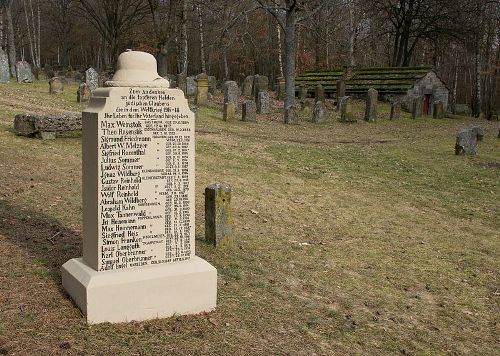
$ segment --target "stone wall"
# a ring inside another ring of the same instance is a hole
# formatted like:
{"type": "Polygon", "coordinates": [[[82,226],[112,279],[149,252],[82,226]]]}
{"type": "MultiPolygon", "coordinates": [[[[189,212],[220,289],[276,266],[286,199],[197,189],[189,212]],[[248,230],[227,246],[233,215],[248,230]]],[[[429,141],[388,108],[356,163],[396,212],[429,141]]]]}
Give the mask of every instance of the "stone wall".
{"type": "Polygon", "coordinates": [[[407,107],[411,107],[411,102],[413,97],[418,96],[423,96],[427,94],[431,94],[431,99],[429,105],[429,115],[433,115],[433,107],[434,102],[439,101],[443,102],[443,108],[445,112],[448,110],[449,90],[436,74],[435,72],[431,71],[418,81],[412,89],[409,89],[407,95],[404,99],[405,103],[407,107]]]}

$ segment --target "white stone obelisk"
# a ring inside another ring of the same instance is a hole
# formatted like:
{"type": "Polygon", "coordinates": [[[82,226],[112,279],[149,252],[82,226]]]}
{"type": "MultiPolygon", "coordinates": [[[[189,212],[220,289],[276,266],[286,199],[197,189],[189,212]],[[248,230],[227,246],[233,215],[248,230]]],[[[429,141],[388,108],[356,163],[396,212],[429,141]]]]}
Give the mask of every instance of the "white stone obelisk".
{"type": "Polygon", "coordinates": [[[72,259],[62,266],[62,282],[64,288],[86,316],[89,323],[138,321],[214,310],[217,298],[217,270],[207,262],[194,254],[195,246],[195,170],[194,163],[195,155],[194,116],[181,89],[169,89],[169,82],[157,74],[156,61],[152,55],[142,52],[128,51],[120,55],[113,79],[94,92],[88,107],[83,113],[83,258],[72,259]]]}

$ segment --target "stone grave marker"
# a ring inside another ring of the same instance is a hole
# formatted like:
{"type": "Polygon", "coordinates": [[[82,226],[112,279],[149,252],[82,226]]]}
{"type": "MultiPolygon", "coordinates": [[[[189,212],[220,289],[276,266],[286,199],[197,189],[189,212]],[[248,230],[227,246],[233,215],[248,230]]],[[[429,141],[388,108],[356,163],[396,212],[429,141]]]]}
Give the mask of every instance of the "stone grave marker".
{"type": "Polygon", "coordinates": [[[367,99],[366,104],[365,115],[364,117],[366,121],[376,121],[377,117],[378,92],[378,91],[372,88],[370,88],[367,93],[367,99]]]}
{"type": "Polygon", "coordinates": [[[281,77],[277,78],[277,99],[280,100],[284,100],[285,98],[286,92],[285,83],[285,79],[284,77],[281,77]]]}
{"type": "Polygon", "coordinates": [[[182,91],[169,88],[169,82],[158,75],[155,57],[143,52],[128,51],[118,57],[117,70],[111,81],[106,82],[107,87],[95,90],[87,109],[83,114],[83,257],[70,260],[62,266],[62,282],[64,288],[86,316],[88,323],[137,321],[210,311],[216,307],[217,283],[217,270],[195,254],[195,200],[194,173],[195,145],[194,114],[190,109],[182,91]]]}
{"type": "Polygon", "coordinates": [[[461,130],[456,137],[455,150],[455,155],[475,155],[477,152],[477,143],[483,139],[484,135],[484,131],[479,127],[472,127],[461,130]]]}
{"type": "Polygon", "coordinates": [[[268,91],[269,89],[269,81],[267,76],[260,75],[256,75],[254,76],[253,87],[253,96],[255,101],[257,102],[259,93],[261,91],[268,91]]]}
{"type": "Polygon", "coordinates": [[[433,105],[433,118],[436,119],[443,119],[445,115],[443,103],[440,101],[435,101],[433,105]]]}
{"type": "Polygon", "coordinates": [[[29,63],[25,61],[20,61],[16,63],[16,70],[17,82],[22,83],[31,83],[34,81],[34,77],[29,63]]]}
{"type": "Polygon", "coordinates": [[[395,101],[391,103],[390,119],[392,120],[395,119],[399,119],[401,114],[401,104],[399,101],[395,101]]]}
{"type": "Polygon", "coordinates": [[[99,84],[99,76],[97,72],[94,68],[88,68],[85,73],[85,82],[87,86],[91,93],[92,93],[98,88],[99,84]]]}
{"type": "Polygon", "coordinates": [[[91,96],[91,93],[86,83],[81,83],[78,88],[77,93],[77,102],[80,103],[89,101],[91,96]]]}
{"type": "Polygon", "coordinates": [[[321,101],[317,101],[314,106],[313,111],[313,113],[312,122],[316,123],[320,123],[325,121],[327,114],[325,106],[323,102],[321,101]]]}
{"type": "Polygon", "coordinates": [[[196,95],[196,84],[195,77],[194,77],[191,76],[186,78],[186,96],[191,96],[191,97],[196,95]]]}
{"type": "Polygon", "coordinates": [[[2,49],[0,47],[0,82],[2,83],[6,83],[10,81],[10,70],[8,56],[6,52],[2,49]]]}
{"type": "Polygon", "coordinates": [[[302,84],[299,88],[299,100],[301,100],[302,101],[307,99],[308,93],[307,88],[303,85],[302,84]]]}
{"type": "Polygon", "coordinates": [[[229,102],[225,102],[223,108],[223,121],[232,121],[235,119],[236,113],[236,108],[233,103],[229,102]]]}
{"type": "Polygon", "coordinates": [[[298,122],[298,114],[299,108],[296,106],[294,105],[288,108],[285,108],[284,113],[284,123],[287,124],[297,124],[298,122]]]}
{"type": "Polygon", "coordinates": [[[197,86],[196,95],[196,99],[195,101],[197,105],[202,106],[206,106],[208,101],[208,94],[209,80],[207,75],[205,74],[199,74],[197,80],[196,79],[197,86]]]}
{"type": "Polygon", "coordinates": [[[64,82],[63,78],[59,77],[54,77],[49,80],[49,93],[52,94],[59,94],[63,93],[64,89],[64,82]]]}
{"type": "Polygon", "coordinates": [[[242,88],[242,95],[246,97],[252,97],[253,89],[254,76],[247,76],[244,80],[242,88]]]}
{"type": "Polygon", "coordinates": [[[232,233],[233,219],[231,205],[231,187],[225,184],[219,183],[215,183],[205,188],[205,240],[210,243],[216,246],[220,244],[232,243],[232,233]]]}
{"type": "Polygon", "coordinates": [[[242,121],[252,122],[256,122],[256,114],[257,110],[255,102],[252,100],[248,100],[243,103],[242,108],[242,121]]]}
{"type": "Polygon", "coordinates": [[[357,121],[354,116],[352,106],[351,97],[349,96],[345,96],[338,99],[340,104],[340,122],[355,122],[357,121]]]}
{"type": "Polygon", "coordinates": [[[338,80],[336,83],[336,87],[337,105],[337,111],[340,111],[340,98],[346,96],[346,92],[345,81],[343,80],[338,80]]]}
{"type": "Polygon", "coordinates": [[[413,98],[412,105],[411,115],[412,119],[416,119],[417,118],[422,117],[423,113],[423,97],[421,96],[417,96],[413,98]]]}
{"type": "Polygon", "coordinates": [[[315,88],[315,102],[316,102],[320,101],[324,103],[325,99],[325,94],[324,87],[320,84],[318,84],[315,88]]]}
{"type": "Polygon", "coordinates": [[[260,91],[258,95],[257,102],[257,113],[261,114],[265,114],[269,113],[270,102],[269,93],[268,91],[260,91]]]}

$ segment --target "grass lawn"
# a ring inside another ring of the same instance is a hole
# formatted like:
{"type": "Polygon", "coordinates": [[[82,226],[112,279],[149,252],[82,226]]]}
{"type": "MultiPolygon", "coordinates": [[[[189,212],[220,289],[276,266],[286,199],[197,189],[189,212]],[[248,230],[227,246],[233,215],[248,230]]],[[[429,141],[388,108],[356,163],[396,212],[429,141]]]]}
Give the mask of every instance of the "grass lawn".
{"type": "MultiPolygon", "coordinates": [[[[76,103],[76,86],[67,86],[62,96],[50,96],[47,82],[0,85],[0,354],[25,355],[69,354],[74,355],[344,355],[348,354],[499,355],[500,334],[500,154],[499,123],[469,119],[457,120],[409,119],[406,113],[401,120],[342,124],[332,118],[322,125],[303,121],[298,125],[284,126],[274,114],[258,117],[258,123],[222,122],[222,112],[216,106],[198,110],[196,161],[196,253],[218,268],[218,308],[210,314],[131,323],[89,326],[61,287],[60,266],[70,258],[81,256],[81,142],[78,135],[46,141],[15,136],[12,130],[13,115],[27,111],[82,110],[85,106],[76,103]],[[218,180],[232,185],[236,243],[217,250],[204,242],[204,187],[218,180]],[[454,156],[455,135],[461,128],[479,124],[486,134],[475,157],[454,156]]],[[[385,104],[379,109],[385,119],[389,113],[385,104]]]]}

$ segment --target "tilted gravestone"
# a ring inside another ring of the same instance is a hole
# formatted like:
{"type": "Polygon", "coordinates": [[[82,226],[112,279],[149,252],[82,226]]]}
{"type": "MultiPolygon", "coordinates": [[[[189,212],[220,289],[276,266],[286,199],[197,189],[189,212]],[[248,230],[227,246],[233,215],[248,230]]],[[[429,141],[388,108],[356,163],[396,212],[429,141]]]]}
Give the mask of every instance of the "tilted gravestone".
{"type": "Polygon", "coordinates": [[[205,188],[205,240],[210,243],[216,246],[222,244],[232,243],[232,232],[233,220],[231,204],[231,187],[225,184],[219,183],[215,183],[205,188]]]}
{"type": "Polygon", "coordinates": [[[325,99],[325,94],[324,87],[320,84],[318,84],[315,88],[315,102],[316,102],[320,101],[324,103],[325,99]]]}
{"type": "Polygon", "coordinates": [[[365,115],[364,117],[366,121],[376,121],[377,117],[378,92],[378,91],[372,88],[370,88],[367,93],[367,99],[366,104],[365,115]]]}
{"type": "Polygon", "coordinates": [[[326,118],[327,114],[325,106],[323,102],[321,101],[317,101],[314,106],[313,113],[312,122],[319,123],[324,122],[326,118]]]}
{"type": "Polygon", "coordinates": [[[91,93],[92,93],[98,88],[99,84],[99,76],[97,72],[94,68],[88,68],[85,73],[85,82],[87,86],[91,93]]]}
{"type": "Polygon", "coordinates": [[[440,101],[435,101],[433,105],[433,118],[436,119],[443,119],[445,115],[444,111],[444,107],[442,102],[440,101]]]}
{"type": "Polygon", "coordinates": [[[390,119],[392,120],[395,119],[399,119],[401,114],[401,103],[398,101],[396,101],[391,103],[390,119]]]}
{"type": "Polygon", "coordinates": [[[248,100],[243,103],[242,108],[242,121],[251,122],[255,122],[256,120],[256,112],[257,110],[255,102],[252,100],[248,100]]]}
{"type": "Polygon", "coordinates": [[[254,76],[248,76],[244,79],[242,89],[242,95],[246,97],[252,97],[253,92],[253,88],[254,76]]]}
{"type": "Polygon", "coordinates": [[[475,155],[477,152],[477,142],[482,140],[484,136],[484,131],[479,127],[470,127],[472,128],[467,128],[460,131],[456,137],[455,150],[455,155],[475,155]]]}
{"type": "Polygon", "coordinates": [[[10,70],[8,56],[6,52],[2,49],[0,47],[0,82],[2,83],[6,83],[10,81],[10,70]]]}
{"type": "Polygon", "coordinates": [[[357,121],[354,116],[353,111],[351,99],[351,97],[347,96],[345,96],[338,99],[340,104],[340,122],[352,123],[357,121]]]}
{"type": "Polygon", "coordinates": [[[25,61],[20,61],[16,63],[16,72],[17,82],[22,83],[31,83],[34,81],[34,77],[29,63],[25,61]]]}
{"type": "Polygon", "coordinates": [[[190,109],[182,91],[169,88],[169,82],[158,75],[156,60],[152,55],[142,52],[129,51],[121,54],[118,59],[117,70],[111,81],[106,82],[107,87],[95,90],[87,109],[83,114],[83,160],[83,258],[72,259],[62,266],[62,283],[64,288],[86,316],[88,323],[137,321],[210,311],[215,308],[217,291],[217,273],[215,268],[194,254],[195,242],[195,139],[194,114],[190,109]]]}
{"type": "Polygon", "coordinates": [[[257,113],[261,114],[265,114],[269,113],[270,103],[269,92],[267,91],[260,91],[258,95],[257,102],[257,113]]]}
{"type": "Polygon", "coordinates": [[[63,78],[59,77],[54,77],[49,80],[49,93],[52,94],[59,94],[63,93],[64,89],[64,82],[63,78]]]}

